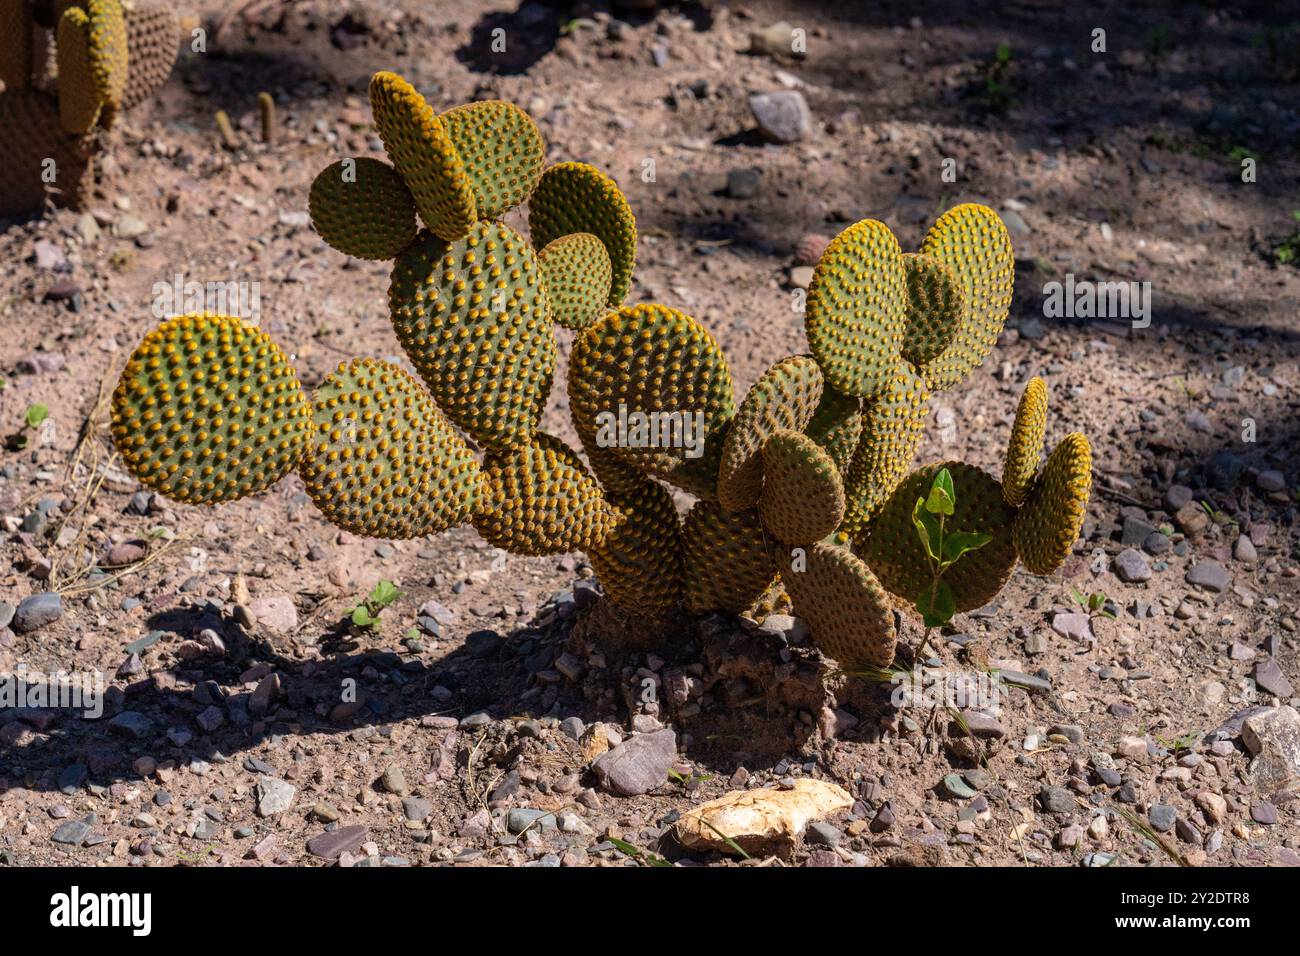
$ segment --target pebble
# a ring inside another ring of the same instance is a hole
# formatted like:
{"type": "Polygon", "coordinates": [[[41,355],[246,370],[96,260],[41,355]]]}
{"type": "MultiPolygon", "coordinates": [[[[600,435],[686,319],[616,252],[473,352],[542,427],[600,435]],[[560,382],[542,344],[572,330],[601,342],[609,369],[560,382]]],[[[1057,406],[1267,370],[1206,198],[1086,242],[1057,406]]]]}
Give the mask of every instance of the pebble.
{"type": "Polygon", "coordinates": [[[284,780],[264,775],[259,778],[257,785],[257,812],[259,816],[265,818],[288,810],[292,803],[297,791],[296,787],[284,780]]]}
{"type": "Polygon", "coordinates": [[[1074,797],[1070,791],[1062,787],[1044,785],[1040,790],[1039,798],[1045,810],[1056,813],[1071,813],[1077,808],[1074,797]]]}
{"type": "Polygon", "coordinates": [[[1090,617],[1087,613],[1073,612],[1060,612],[1053,616],[1051,626],[1056,633],[1073,640],[1083,642],[1093,639],[1090,617]]]}
{"type": "Polygon", "coordinates": [[[651,733],[635,735],[597,758],[591,766],[596,778],[607,791],[621,796],[633,796],[646,793],[664,783],[669,769],[676,758],[676,736],[673,730],[665,729],[651,733]]]}
{"type": "Polygon", "coordinates": [[[777,91],[768,93],[754,94],[749,97],[749,105],[761,133],[770,140],[785,144],[796,142],[810,135],[812,131],[811,113],[802,94],[796,91],[777,91]]]}
{"type": "Polygon", "coordinates": [[[352,853],[366,841],[368,834],[367,828],[359,824],[324,832],[308,840],[306,847],[309,854],[326,859],[336,859],[344,852],[352,853]]]}
{"type": "Polygon", "coordinates": [[[530,831],[555,829],[557,825],[556,815],[551,811],[529,808],[514,808],[507,813],[507,828],[511,833],[518,834],[523,833],[526,829],[530,831]]]}
{"type": "Polygon", "coordinates": [[[1259,800],[1252,803],[1251,808],[1251,818],[1257,823],[1264,825],[1275,825],[1278,821],[1278,816],[1276,807],[1271,802],[1259,800]]]}
{"type": "Polygon", "coordinates": [[[1241,728],[1242,741],[1254,757],[1249,767],[1250,778],[1259,790],[1270,793],[1294,785],[1300,777],[1300,714],[1289,705],[1273,708],[1262,708],[1244,718],[1241,728]]]}
{"type": "Polygon", "coordinates": [[[1218,593],[1226,589],[1230,581],[1229,573],[1216,561],[1203,561],[1188,569],[1185,578],[1188,583],[1218,593]]]}
{"type": "Polygon", "coordinates": [[[422,822],[429,817],[432,811],[432,805],[430,801],[415,797],[406,797],[402,802],[404,816],[410,822],[422,822]]]}
{"type": "Polygon", "coordinates": [[[298,626],[298,618],[296,608],[291,598],[286,593],[268,595],[254,600],[247,607],[259,625],[273,632],[284,634],[294,631],[298,626]]]}
{"type": "Polygon", "coordinates": [[[1127,583],[1140,583],[1148,581],[1152,576],[1152,571],[1144,555],[1134,548],[1126,548],[1119,553],[1114,560],[1113,565],[1117,575],[1121,580],[1127,583]]]}
{"type": "Polygon", "coordinates": [[[61,595],[54,592],[42,592],[29,596],[20,602],[13,616],[12,629],[18,633],[28,633],[48,625],[61,617],[63,610],[61,595]]]}
{"type": "Polygon", "coordinates": [[[1239,535],[1234,545],[1233,552],[1234,559],[1244,563],[1253,564],[1258,561],[1258,552],[1252,540],[1246,535],[1239,535]]]}
{"type": "Polygon", "coordinates": [[[1222,822],[1227,818],[1228,806],[1226,799],[1222,796],[1209,790],[1203,790],[1196,796],[1196,804],[1204,812],[1207,819],[1216,824],[1222,822]]]}
{"type": "Polygon", "coordinates": [[[1281,471],[1275,470],[1266,470],[1259,473],[1256,479],[1256,484],[1259,489],[1269,493],[1273,493],[1285,491],[1287,486],[1285,478],[1281,471]]]}
{"type": "Polygon", "coordinates": [[[65,822],[55,829],[51,836],[53,842],[65,845],[80,846],[86,839],[90,832],[92,824],[86,820],[65,822]]]}
{"type": "Polygon", "coordinates": [[[954,773],[943,777],[942,784],[944,791],[951,797],[959,799],[971,799],[977,795],[977,791],[966,783],[959,774],[954,773]]]}
{"type": "Polygon", "coordinates": [[[1256,664],[1254,671],[1254,677],[1257,687],[1284,700],[1291,698],[1294,694],[1294,688],[1290,681],[1282,671],[1276,660],[1271,657],[1256,664]]]}
{"type": "Polygon", "coordinates": [[[758,169],[751,167],[743,167],[730,170],[727,175],[726,188],[726,194],[732,199],[750,199],[758,193],[760,186],[760,173],[758,169]]]}
{"type": "Polygon", "coordinates": [[[404,773],[401,768],[396,765],[390,765],[383,772],[381,779],[381,784],[386,791],[392,794],[400,796],[405,795],[409,789],[404,773]]]}
{"type": "Polygon", "coordinates": [[[1175,808],[1165,804],[1153,804],[1148,811],[1148,819],[1153,829],[1159,832],[1167,832],[1174,828],[1177,816],[1175,808]]]}
{"type": "Polygon", "coordinates": [[[153,726],[152,720],[142,713],[130,711],[122,711],[111,719],[108,724],[110,730],[120,735],[139,740],[143,740],[152,734],[153,726]]]}

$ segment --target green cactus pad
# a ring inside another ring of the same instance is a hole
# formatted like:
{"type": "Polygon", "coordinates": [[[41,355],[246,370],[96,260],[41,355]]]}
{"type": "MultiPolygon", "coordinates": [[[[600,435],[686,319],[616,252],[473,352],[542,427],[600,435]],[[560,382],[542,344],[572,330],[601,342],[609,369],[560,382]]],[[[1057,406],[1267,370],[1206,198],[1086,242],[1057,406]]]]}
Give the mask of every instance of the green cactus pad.
{"type": "Polygon", "coordinates": [[[718,343],[696,320],[680,312],[660,305],[642,305],[611,311],[578,334],[572,346],[568,378],[568,391],[574,424],[586,447],[594,444],[645,473],[676,482],[681,478],[705,478],[704,467],[735,412],[731,374],[718,343]],[[691,459],[683,447],[663,447],[682,437],[688,426],[700,455],[691,459]],[[643,419],[646,429],[636,428],[640,415],[655,412],[673,414],[672,420],[643,419]],[[631,428],[619,429],[620,408],[623,422],[631,428]],[[657,421],[661,427],[653,431],[648,424],[657,421]]]}
{"type": "Polygon", "coordinates": [[[480,498],[480,468],[468,446],[439,411],[418,381],[396,364],[363,357],[339,364],[314,393],[312,403],[313,430],[310,444],[299,469],[309,495],[331,523],[356,534],[395,539],[410,538],[441,532],[466,520],[480,498]]]}
{"type": "Polygon", "coordinates": [[[955,513],[945,518],[945,532],[980,532],[992,535],[991,542],[963,556],[944,573],[943,580],[951,586],[958,612],[979,608],[994,598],[1014,570],[1017,554],[1011,531],[1016,512],[1003,501],[1000,485],[991,475],[971,465],[953,461],[926,466],[912,473],[897,487],[871,526],[867,541],[858,540],[856,549],[887,589],[913,605],[932,580],[926,553],[911,516],[917,500],[928,495],[935,474],[944,466],[950,471],[956,497],[955,513]]]}
{"type": "Polygon", "coordinates": [[[175,14],[164,4],[139,2],[124,10],[128,51],[128,78],[121,102],[121,110],[127,110],[147,100],[166,82],[176,60],[181,40],[181,25],[175,14]]]}
{"type": "Polygon", "coordinates": [[[940,261],[919,253],[908,253],[903,255],[907,287],[907,321],[902,348],[902,356],[922,371],[949,347],[960,328],[965,311],[962,287],[951,269],[940,261]]]}
{"type": "Polygon", "coordinates": [[[77,135],[87,133],[98,121],[104,102],[95,78],[90,47],[90,19],[81,7],[71,7],[64,11],[57,28],[58,93],[61,125],[66,133],[77,135]]]}
{"type": "Polygon", "coordinates": [[[680,606],[683,586],[681,543],[681,526],[670,490],[652,481],[645,480],[632,492],[607,498],[622,520],[606,535],[604,541],[587,552],[597,579],[612,602],[624,611],[641,616],[652,622],[664,620],[680,606]]]}
{"type": "Polygon", "coordinates": [[[554,321],[567,328],[579,331],[606,312],[612,275],[610,260],[605,245],[591,233],[574,233],[557,238],[546,245],[538,255],[554,321]]]}
{"type": "Polygon", "coordinates": [[[726,509],[736,511],[752,508],[757,505],[763,484],[762,450],[768,438],[779,430],[803,431],[817,409],[823,389],[823,374],[816,362],[808,356],[790,356],[770,367],[754,384],[744,398],[723,444],[717,482],[719,503],[726,509]]]}
{"type": "Polygon", "coordinates": [[[626,198],[613,179],[588,164],[569,162],[552,166],[544,172],[529,202],[529,224],[532,241],[537,248],[542,248],[561,236],[583,232],[595,235],[605,244],[612,267],[612,278],[607,304],[612,307],[618,307],[628,294],[636,260],[637,236],[635,219],[626,198]]]}
{"type": "Polygon", "coordinates": [[[42,90],[6,90],[0,97],[0,141],[6,145],[5,173],[0,176],[0,216],[13,216],[40,211],[45,204],[48,188],[53,199],[59,204],[72,207],[83,205],[93,185],[92,155],[93,135],[69,136],[61,128],[59,103],[54,95],[42,90]],[[46,184],[47,162],[52,159],[55,178],[52,184],[46,184]]]}
{"type": "Polygon", "coordinates": [[[867,565],[845,548],[819,543],[803,550],[802,570],[788,564],[782,567],[781,578],[790,596],[795,614],[807,622],[813,641],[822,652],[834,659],[846,670],[861,668],[886,668],[892,665],[895,653],[896,635],[890,601],[880,583],[867,565]]]}
{"type": "Polygon", "coordinates": [[[86,0],[85,7],[88,17],[88,46],[91,75],[99,98],[105,105],[116,109],[121,105],[128,80],[128,59],[129,53],[127,31],[122,5],[118,0],[86,0]]]}
{"type": "Polygon", "coordinates": [[[413,195],[418,211],[427,228],[438,237],[449,242],[465,238],[477,218],[473,185],[446,126],[417,91],[403,77],[383,70],[372,77],[369,90],[374,121],[389,158],[413,195]]]}
{"type": "Polygon", "coordinates": [[[284,353],[265,333],[235,317],[197,314],[169,319],[147,335],[129,359],[112,398],[112,432],[118,451],[141,483],[174,500],[197,505],[233,500],[257,493],[279,480],[297,464],[307,444],[312,409],[284,353]]]}
{"type": "Polygon", "coordinates": [[[1014,275],[1014,259],[1010,239],[1005,226],[993,210],[979,204],[962,204],[948,211],[934,224],[923,241],[921,252],[949,268],[961,284],[965,308],[960,328],[949,347],[925,368],[927,382],[933,391],[947,390],[962,380],[988,356],[1001,332],[1011,303],[1014,275]]]}
{"type": "Polygon", "coordinates": [[[810,348],[830,385],[842,393],[870,399],[888,386],[903,343],[907,308],[905,275],[898,242],[886,226],[874,220],[863,220],[845,229],[831,241],[814,270],[806,301],[805,327],[810,348]]]}
{"type": "Polygon", "coordinates": [[[804,432],[828,452],[841,476],[846,473],[860,440],[863,427],[863,418],[861,412],[861,400],[855,396],[846,395],[824,385],[820,401],[804,432]]]}
{"type": "Polygon", "coordinates": [[[1005,458],[1002,477],[1003,499],[1014,508],[1023,504],[1034,483],[1042,455],[1048,403],[1048,388],[1042,378],[1033,377],[1028,382],[1018,405],[1005,458]]]}
{"type": "Polygon", "coordinates": [[[1091,449],[1087,438],[1078,432],[1068,435],[1057,445],[1022,508],[1017,512],[1013,529],[1015,545],[1027,568],[1034,574],[1045,575],[1053,573],[1070,554],[1083,522],[1091,488],[1091,449]]]}
{"type": "Polygon", "coordinates": [[[7,91],[25,90],[30,86],[33,69],[33,31],[32,4],[27,0],[0,0],[0,82],[7,91]]]}
{"type": "Polygon", "coordinates": [[[542,173],[545,147],[541,134],[531,116],[513,104],[496,99],[465,104],[439,115],[463,164],[472,186],[478,219],[495,219],[511,208],[525,201],[536,187],[542,173]]]}
{"type": "Polygon", "coordinates": [[[763,453],[764,483],[758,509],[765,528],[786,545],[805,545],[822,540],[837,529],[844,517],[845,497],[840,476],[829,454],[810,438],[800,432],[781,430],[772,435],[764,445],[763,453]]]}
{"type": "Polygon", "coordinates": [[[465,238],[449,244],[425,232],[395,261],[389,293],[390,312],[397,337],[440,407],[451,420],[483,446],[502,451],[525,443],[534,432],[538,407],[550,385],[556,356],[554,335],[537,260],[526,240],[502,223],[477,222],[465,238]]]}
{"type": "MultiPolygon", "coordinates": [[[[694,505],[683,522],[682,545],[687,609],[693,613],[717,612],[738,613],[749,607],[765,592],[776,576],[776,566],[768,551],[769,543],[756,510],[728,512],[716,502],[701,500],[694,505]]],[[[774,554],[781,554],[780,544],[770,541],[774,554]]]]}
{"type": "Polygon", "coordinates": [[[864,404],[862,415],[862,433],[853,458],[844,476],[847,506],[843,530],[854,538],[863,532],[910,466],[921,437],[928,410],[929,394],[922,379],[908,362],[900,360],[887,390],[876,399],[864,404]]]}
{"type": "Polygon", "coordinates": [[[484,497],[473,518],[474,526],[487,542],[515,554],[530,555],[562,554],[577,550],[588,551],[602,544],[620,517],[609,505],[580,458],[559,439],[537,432],[529,443],[508,451],[489,454],[484,462],[484,497]]]}
{"type": "Polygon", "coordinates": [[[410,191],[392,166],[374,158],[361,157],[337,161],[320,172],[313,181],[309,194],[309,206],[313,227],[329,245],[346,255],[369,260],[395,259],[415,238],[417,233],[416,210],[410,191]]]}

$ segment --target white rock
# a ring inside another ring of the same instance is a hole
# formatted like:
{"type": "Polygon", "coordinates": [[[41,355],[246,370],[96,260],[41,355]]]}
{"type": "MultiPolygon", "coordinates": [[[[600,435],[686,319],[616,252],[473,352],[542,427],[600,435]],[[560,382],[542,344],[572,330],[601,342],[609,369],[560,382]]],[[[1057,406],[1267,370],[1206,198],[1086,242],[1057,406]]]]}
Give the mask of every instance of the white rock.
{"type": "Polygon", "coordinates": [[[689,810],[676,824],[677,839],[685,847],[704,847],[726,852],[734,852],[727,842],[727,837],[748,852],[766,852],[790,849],[810,822],[828,817],[853,805],[853,798],[842,787],[828,782],[810,779],[797,779],[792,790],[769,788],[733,792],[689,810]]]}

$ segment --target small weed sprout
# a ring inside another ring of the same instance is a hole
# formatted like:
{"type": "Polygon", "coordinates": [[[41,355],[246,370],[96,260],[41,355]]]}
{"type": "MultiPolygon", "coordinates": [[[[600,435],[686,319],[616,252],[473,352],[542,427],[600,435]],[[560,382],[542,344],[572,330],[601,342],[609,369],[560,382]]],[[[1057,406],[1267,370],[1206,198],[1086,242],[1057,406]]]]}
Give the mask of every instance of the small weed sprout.
{"type": "Polygon", "coordinates": [[[1274,258],[1280,264],[1300,264],[1300,210],[1293,210],[1291,214],[1295,225],[1292,232],[1279,243],[1274,249],[1274,258]]]}
{"type": "Polygon", "coordinates": [[[352,609],[350,613],[350,622],[357,628],[372,629],[377,627],[380,613],[402,594],[391,581],[381,580],[373,588],[363,603],[352,609]]]}

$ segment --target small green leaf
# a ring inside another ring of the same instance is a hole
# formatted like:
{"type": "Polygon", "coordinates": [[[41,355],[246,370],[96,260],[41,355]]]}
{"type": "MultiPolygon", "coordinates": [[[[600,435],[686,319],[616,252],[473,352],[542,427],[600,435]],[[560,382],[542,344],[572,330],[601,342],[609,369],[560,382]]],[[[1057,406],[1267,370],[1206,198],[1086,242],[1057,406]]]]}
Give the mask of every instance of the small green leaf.
{"type": "Polygon", "coordinates": [[[945,567],[955,563],[963,554],[980,549],[992,540],[992,535],[980,532],[950,532],[944,539],[942,547],[942,560],[945,567]]]}
{"type": "Polygon", "coordinates": [[[955,597],[948,583],[940,579],[935,587],[926,589],[916,602],[916,610],[921,614],[925,627],[938,627],[948,622],[955,613],[955,597]]]}
{"type": "Polygon", "coordinates": [[[373,620],[367,609],[363,605],[353,609],[351,616],[351,620],[353,624],[359,627],[366,627],[370,626],[373,620]]]}
{"type": "Polygon", "coordinates": [[[912,514],[912,520],[928,556],[935,561],[939,559],[936,548],[941,536],[937,520],[930,512],[925,509],[924,499],[918,498],[912,514]]]}
{"type": "Polygon", "coordinates": [[[26,425],[30,428],[37,428],[45,421],[49,414],[49,410],[46,405],[37,403],[29,406],[26,411],[25,416],[26,425]]]}
{"type": "Polygon", "coordinates": [[[376,610],[380,610],[392,604],[398,597],[400,593],[392,581],[380,580],[374,587],[368,598],[368,603],[372,605],[376,610]]]}
{"type": "Polygon", "coordinates": [[[953,515],[955,506],[955,493],[951,476],[948,470],[945,468],[940,470],[933,480],[929,496],[925,503],[926,510],[933,514],[953,515]]]}

